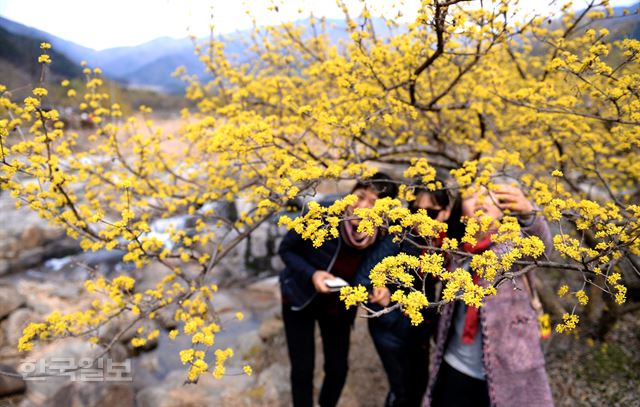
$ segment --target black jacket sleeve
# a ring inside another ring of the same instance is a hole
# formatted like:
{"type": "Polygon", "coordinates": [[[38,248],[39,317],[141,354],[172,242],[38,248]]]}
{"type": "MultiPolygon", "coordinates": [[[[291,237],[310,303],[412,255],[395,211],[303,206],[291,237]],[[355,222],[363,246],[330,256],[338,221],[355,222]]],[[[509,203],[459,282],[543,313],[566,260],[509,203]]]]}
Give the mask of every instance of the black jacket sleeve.
{"type": "Polygon", "coordinates": [[[306,279],[310,279],[316,270],[314,266],[309,263],[302,255],[305,250],[305,245],[309,244],[294,230],[290,230],[284,237],[280,245],[278,252],[286,266],[296,277],[302,280],[306,279]]]}

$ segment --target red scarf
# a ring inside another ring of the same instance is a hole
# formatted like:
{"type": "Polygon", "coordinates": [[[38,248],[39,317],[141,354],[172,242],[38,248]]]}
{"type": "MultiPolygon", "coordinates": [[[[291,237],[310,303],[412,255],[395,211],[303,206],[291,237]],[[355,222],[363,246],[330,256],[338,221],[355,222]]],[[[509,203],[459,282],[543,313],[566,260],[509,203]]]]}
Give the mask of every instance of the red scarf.
{"type": "MultiPolygon", "coordinates": [[[[462,337],[462,344],[471,344],[473,343],[478,330],[479,313],[477,307],[467,306],[462,337]]],[[[462,250],[469,253],[476,254],[482,253],[490,247],[491,243],[491,235],[487,235],[474,246],[468,243],[464,243],[462,246],[462,250]]],[[[479,280],[478,274],[473,275],[473,283],[477,284],[479,280]]]]}

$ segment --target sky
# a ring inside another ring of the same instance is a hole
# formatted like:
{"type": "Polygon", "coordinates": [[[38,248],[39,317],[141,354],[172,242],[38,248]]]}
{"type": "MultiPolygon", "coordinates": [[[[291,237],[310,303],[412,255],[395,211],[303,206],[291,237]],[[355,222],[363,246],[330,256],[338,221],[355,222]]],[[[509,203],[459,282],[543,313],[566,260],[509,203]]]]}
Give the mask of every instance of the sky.
{"type": "MultiPolygon", "coordinates": [[[[87,47],[99,50],[113,47],[138,45],[160,37],[183,38],[191,34],[199,37],[207,34],[211,23],[215,24],[215,31],[222,34],[251,28],[253,19],[245,13],[250,8],[259,25],[275,24],[284,21],[292,21],[307,17],[311,11],[317,17],[340,18],[342,13],[333,0],[277,0],[279,12],[269,11],[270,0],[41,0],[0,0],[0,16],[44,31],[87,47]]],[[[400,5],[390,6],[391,0],[373,0],[366,2],[373,7],[373,15],[395,16],[400,9],[406,21],[415,14],[420,2],[416,0],[404,0],[400,5]]],[[[525,11],[548,12],[547,5],[551,0],[520,0],[525,11]]],[[[361,0],[344,0],[356,16],[361,9],[361,0]]],[[[638,0],[612,0],[612,6],[638,4],[638,0]]],[[[574,7],[582,7],[587,0],[575,0],[574,7]]]]}

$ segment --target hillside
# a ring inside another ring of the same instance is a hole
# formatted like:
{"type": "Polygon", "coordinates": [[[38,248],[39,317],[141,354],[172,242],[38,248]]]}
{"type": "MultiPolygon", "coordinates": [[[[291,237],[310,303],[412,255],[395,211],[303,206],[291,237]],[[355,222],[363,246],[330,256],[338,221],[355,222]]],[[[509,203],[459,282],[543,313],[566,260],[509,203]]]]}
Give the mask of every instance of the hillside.
{"type": "MultiPolygon", "coordinates": [[[[40,49],[40,43],[47,40],[43,38],[37,38],[11,33],[0,26],[0,61],[2,61],[3,82],[7,82],[7,78],[14,80],[20,78],[20,82],[27,78],[31,80],[37,80],[40,74],[41,68],[40,64],[37,62],[38,56],[42,53],[40,49]]],[[[50,66],[50,74],[54,77],[59,77],[72,78],[81,76],[81,71],[80,67],[64,55],[54,49],[50,53],[53,62],[50,66]]],[[[15,82],[8,85],[24,85],[23,83],[15,82]]]]}
{"type": "MultiPolygon", "coordinates": [[[[188,38],[178,39],[162,37],[137,46],[113,48],[99,51],[87,48],[45,32],[0,17],[0,59],[4,60],[19,71],[7,74],[2,76],[13,78],[20,76],[21,72],[27,72],[31,77],[38,68],[36,62],[39,42],[45,40],[52,43],[54,64],[52,68],[54,75],[69,76],[76,76],[80,70],[75,68],[84,59],[91,67],[100,67],[107,78],[133,87],[158,90],[169,93],[181,93],[184,87],[180,80],[169,75],[179,66],[185,66],[190,74],[204,75],[204,68],[194,53],[193,42],[188,38]]],[[[640,38],[640,16],[636,12],[636,6],[614,8],[614,14],[619,17],[606,19],[593,24],[593,28],[608,28],[613,39],[640,38]],[[624,8],[632,12],[627,16],[622,16],[624,8]]],[[[226,52],[237,56],[238,60],[245,61],[251,58],[247,51],[250,37],[249,31],[240,31],[220,37],[226,44],[226,52]]],[[[348,38],[343,20],[326,20],[327,35],[332,43],[337,43],[348,38]]],[[[382,19],[374,19],[374,25],[379,38],[388,37],[388,31],[382,19]]],[[[309,27],[309,19],[296,21],[295,24],[309,27]]],[[[0,67],[0,74],[7,71],[7,63],[0,67]]],[[[550,21],[551,27],[555,26],[557,22],[550,21]]],[[[200,44],[207,39],[199,39],[200,44]]],[[[586,29],[590,27],[584,26],[580,29],[586,29]]]]}

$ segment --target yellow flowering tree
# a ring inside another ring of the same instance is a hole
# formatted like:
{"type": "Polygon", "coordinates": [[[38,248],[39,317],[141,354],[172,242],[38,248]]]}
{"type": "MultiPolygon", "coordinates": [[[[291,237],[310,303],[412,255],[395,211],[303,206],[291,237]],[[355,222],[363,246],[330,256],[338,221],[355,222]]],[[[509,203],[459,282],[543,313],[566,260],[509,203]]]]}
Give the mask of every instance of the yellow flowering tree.
{"type": "MultiPolygon", "coordinates": [[[[383,260],[370,274],[374,285],[399,284],[409,288],[422,271],[444,281],[443,298],[437,303],[418,290],[397,291],[391,300],[419,324],[422,309],[458,299],[476,306],[499,285],[516,277],[511,266],[561,269],[568,277],[559,294],[573,294],[574,310],[556,327],[559,332],[573,329],[577,322],[576,307],[588,305],[591,286],[602,292],[614,316],[638,307],[627,302],[627,282],[637,281],[640,249],[639,163],[640,133],[640,41],[628,39],[617,40],[598,23],[614,17],[607,0],[593,1],[582,11],[561,8],[551,23],[548,15],[523,15],[517,0],[489,1],[423,0],[414,21],[402,25],[392,18],[374,18],[366,2],[357,14],[338,1],[346,18],[340,43],[331,42],[329,22],[312,17],[304,24],[291,23],[254,29],[243,58],[225,53],[225,43],[212,35],[209,42],[194,46],[210,77],[197,79],[180,68],[174,73],[186,82],[186,96],[195,108],[181,110],[182,127],[174,134],[154,125],[149,107],[141,106],[138,114],[125,118],[117,101],[109,100],[99,68],[84,67],[85,87],[66,91],[68,98],[89,114],[95,127],[86,139],[65,128],[57,111],[42,109],[47,93],[43,80],[24,101],[17,101],[0,86],[0,125],[1,183],[16,199],[80,240],[83,250],[121,249],[127,252],[123,259],[139,268],[156,261],[172,272],[153,289],[139,290],[131,277],[87,280],[86,290],[101,294],[88,310],[70,315],[52,314],[42,323],[29,325],[20,342],[21,350],[29,350],[35,341],[75,335],[91,335],[118,315],[132,314],[131,327],[140,319],[155,318],[161,308],[177,303],[175,317],[181,325],[168,336],[189,335],[194,346],[179,353],[192,381],[207,371],[220,378],[233,351],[214,347],[215,336],[222,328],[210,301],[218,288],[205,279],[230,251],[293,198],[313,198],[320,183],[365,177],[382,164],[403,167],[407,180],[416,178],[436,189],[435,167],[451,170],[461,193],[482,185],[492,187],[492,177],[507,174],[518,179],[547,220],[557,226],[553,243],[562,260],[545,259],[543,243],[536,237],[521,237],[514,217],[504,217],[496,239],[511,242],[513,250],[499,259],[489,253],[473,259],[472,267],[494,285],[487,288],[474,284],[467,270],[444,270],[446,252],[456,252],[459,242],[445,239],[442,247],[419,257],[403,255],[383,260]],[[169,229],[171,246],[149,233],[151,220],[188,213],[197,218],[194,233],[169,229]],[[246,204],[236,220],[227,218],[210,203],[241,200],[246,204]],[[569,276],[580,276],[581,286],[570,286],[569,276]]],[[[384,227],[399,240],[415,237],[434,239],[447,229],[424,212],[410,213],[400,200],[380,199],[371,210],[357,209],[361,232],[384,227]]],[[[351,195],[328,207],[309,204],[305,214],[294,219],[282,217],[279,222],[319,245],[336,235],[351,195]]],[[[356,286],[342,292],[347,305],[363,302],[367,292],[356,286]]],[[[489,227],[489,222],[469,222],[463,241],[473,243],[476,232],[489,227]]],[[[136,335],[131,344],[141,347],[159,332],[136,335]]],[[[412,200],[412,184],[401,185],[401,199],[412,200]]],[[[46,73],[49,44],[43,44],[40,61],[46,73]]],[[[106,352],[125,331],[103,345],[106,352]]]]}

